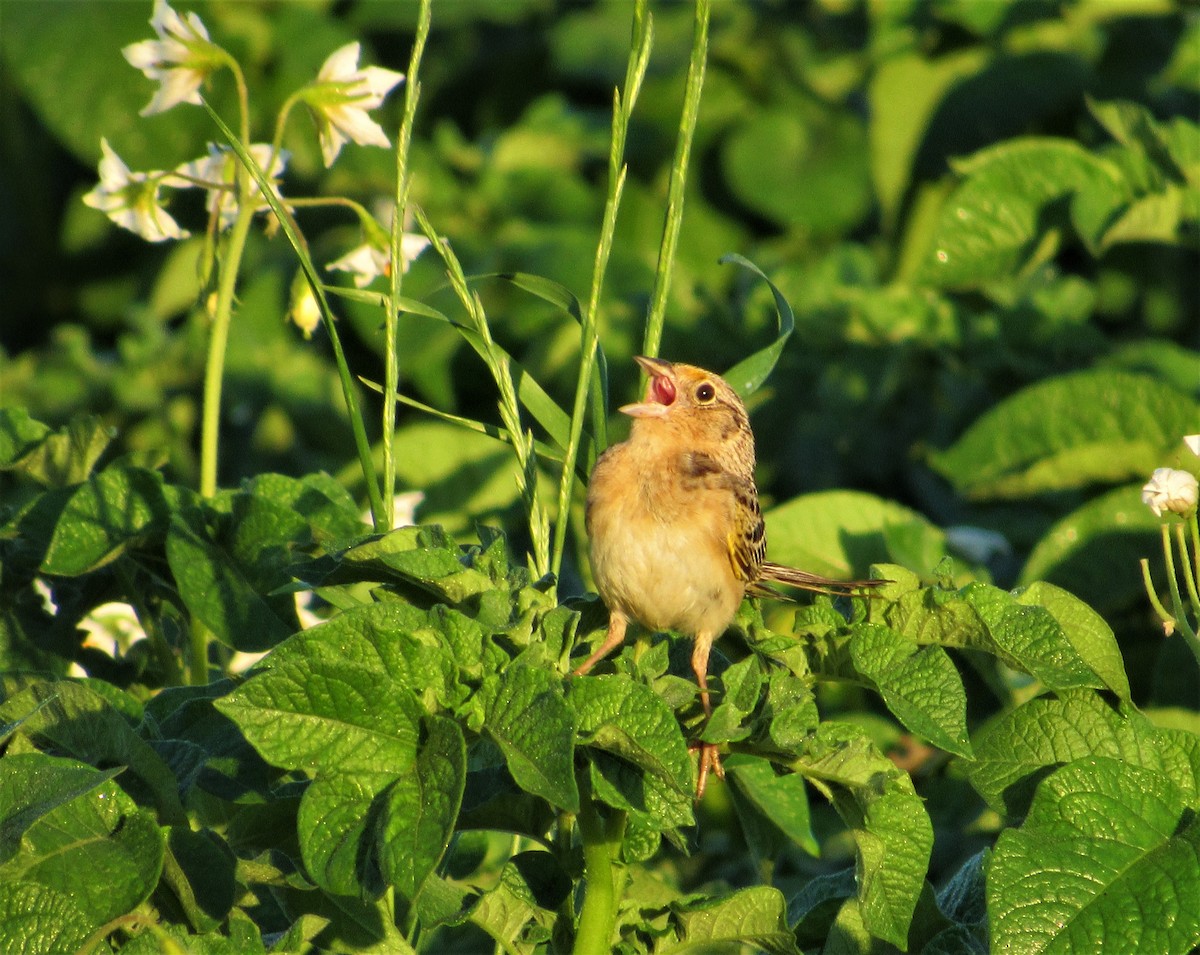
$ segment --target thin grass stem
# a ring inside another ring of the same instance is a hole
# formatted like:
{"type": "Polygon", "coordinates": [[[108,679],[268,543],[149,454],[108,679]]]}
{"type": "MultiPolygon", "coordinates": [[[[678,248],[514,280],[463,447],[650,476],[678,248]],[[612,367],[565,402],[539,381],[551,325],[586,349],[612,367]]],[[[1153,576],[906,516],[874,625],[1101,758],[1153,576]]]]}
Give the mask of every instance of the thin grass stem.
{"type": "Polygon", "coordinates": [[[667,207],[644,338],[642,355],[658,356],[671,281],[671,275],[683,219],[684,199],[691,149],[698,116],[707,58],[710,0],[697,0],[696,5],[692,48],[686,83],[685,96],[674,158],[669,181],[667,207]]]}
{"type": "Polygon", "coordinates": [[[408,161],[417,106],[420,95],[419,70],[430,26],[431,14],[431,0],[421,0],[416,33],[408,68],[404,111],[397,137],[395,206],[390,233],[389,303],[385,313],[385,379],[383,391],[382,428],[382,500],[385,529],[391,530],[394,522],[395,471],[394,443],[399,375],[397,348],[397,332],[404,265],[402,245],[410,182],[408,161]]]}
{"type": "Polygon", "coordinates": [[[623,88],[615,90],[609,163],[609,187],[594,264],[591,288],[581,327],[581,358],[563,467],[561,471],[550,570],[557,578],[561,569],[575,484],[575,468],[579,453],[584,421],[588,413],[589,397],[594,403],[603,391],[603,382],[596,382],[593,377],[598,347],[598,317],[600,297],[611,249],[626,173],[624,155],[630,117],[648,65],[653,33],[652,17],[647,13],[645,0],[637,0],[634,7],[630,54],[623,88]]]}

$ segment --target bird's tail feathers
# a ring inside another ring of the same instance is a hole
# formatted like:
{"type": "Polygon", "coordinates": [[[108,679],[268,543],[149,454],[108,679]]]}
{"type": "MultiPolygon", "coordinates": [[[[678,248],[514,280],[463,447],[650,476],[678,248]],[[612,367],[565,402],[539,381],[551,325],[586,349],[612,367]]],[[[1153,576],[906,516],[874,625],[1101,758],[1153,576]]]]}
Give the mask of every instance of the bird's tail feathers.
{"type": "MultiPolygon", "coordinates": [[[[758,580],[781,584],[814,592],[830,595],[846,595],[857,594],[890,582],[884,579],[842,580],[827,577],[765,560],[759,568],[758,580]]],[[[763,587],[759,589],[768,595],[780,596],[770,588],[763,587]]]]}

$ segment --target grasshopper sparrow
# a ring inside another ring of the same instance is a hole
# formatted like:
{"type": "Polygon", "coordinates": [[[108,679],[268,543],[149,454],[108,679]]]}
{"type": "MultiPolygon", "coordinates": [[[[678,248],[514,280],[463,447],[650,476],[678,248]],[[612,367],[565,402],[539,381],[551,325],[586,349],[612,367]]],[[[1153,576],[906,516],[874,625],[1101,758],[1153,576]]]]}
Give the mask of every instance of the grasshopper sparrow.
{"type": "MultiPolygon", "coordinates": [[[[697,367],[638,356],[635,360],[651,376],[644,401],[619,409],[633,418],[629,439],[610,447],[596,462],[588,487],[586,517],[594,581],[611,614],[606,639],[572,674],[582,675],[622,643],[630,619],[652,630],[674,630],[694,640],[691,662],[706,715],[712,713],[706,674],[712,644],[728,627],[747,592],[767,580],[816,591],[845,593],[877,581],[838,581],[766,561],[765,529],[754,479],[754,439],[743,402],[721,377],[697,367]]],[[[715,744],[700,744],[697,799],[703,794],[709,770],[724,778],[715,744]]]]}

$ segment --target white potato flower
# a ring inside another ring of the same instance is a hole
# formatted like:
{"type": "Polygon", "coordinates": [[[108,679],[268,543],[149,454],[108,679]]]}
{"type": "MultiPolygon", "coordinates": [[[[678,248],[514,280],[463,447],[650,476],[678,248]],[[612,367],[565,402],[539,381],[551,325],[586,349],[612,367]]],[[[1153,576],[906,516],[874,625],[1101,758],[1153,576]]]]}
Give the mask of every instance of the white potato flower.
{"type": "MultiPolygon", "coordinates": [[[[367,241],[328,265],[326,269],[349,272],[353,275],[355,287],[361,288],[365,287],[378,276],[386,276],[390,274],[390,261],[389,248],[372,241],[367,241]]],[[[402,273],[407,271],[411,264],[429,245],[429,240],[423,235],[411,233],[404,233],[401,238],[402,273]]]]}
{"type": "Polygon", "coordinates": [[[101,139],[102,156],[98,168],[100,180],[96,187],[82,198],[85,204],[104,213],[116,224],[133,232],[150,242],[157,242],[188,237],[189,233],[180,227],[170,214],[163,208],[159,193],[165,173],[157,170],[149,173],[132,172],[109,145],[106,139],[101,139]]]}
{"type": "MultiPolygon", "coordinates": [[[[179,165],[174,171],[177,177],[171,184],[179,188],[200,187],[207,189],[206,206],[210,213],[219,213],[221,229],[231,226],[237,214],[236,176],[240,161],[229,147],[209,143],[207,156],[179,165]]],[[[276,182],[283,172],[289,157],[286,149],[274,154],[271,144],[250,144],[247,149],[257,165],[265,172],[276,197],[281,198],[276,182]]],[[[262,193],[256,181],[251,183],[251,197],[261,197],[262,193]]],[[[259,204],[259,208],[267,208],[264,202],[259,204]]]]}
{"type": "Polygon", "coordinates": [[[210,41],[206,27],[195,13],[188,13],[186,19],[173,10],[165,0],[155,0],[151,24],[159,39],[142,41],[126,46],[122,52],[128,62],[160,85],[149,103],[139,114],[145,116],[163,112],[181,103],[199,105],[201,101],[199,90],[206,77],[225,62],[225,53],[210,41]]]}
{"type": "Polygon", "coordinates": [[[366,114],[379,107],[389,92],[405,78],[403,74],[380,67],[358,68],[360,43],[352,42],[340,48],[328,57],[320,69],[317,79],[304,93],[304,99],[311,109],[317,125],[323,159],[326,166],[331,166],[345,143],[351,141],[361,145],[390,146],[390,142],[381,127],[366,114]]]}

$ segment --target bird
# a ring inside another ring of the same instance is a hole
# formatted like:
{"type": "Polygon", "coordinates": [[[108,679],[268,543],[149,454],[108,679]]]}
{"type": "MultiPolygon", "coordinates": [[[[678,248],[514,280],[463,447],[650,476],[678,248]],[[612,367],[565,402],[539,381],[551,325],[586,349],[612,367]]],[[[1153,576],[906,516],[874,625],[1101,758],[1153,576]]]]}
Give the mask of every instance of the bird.
{"type": "MultiPolygon", "coordinates": [[[[632,419],[628,440],[612,445],[597,458],[588,483],[585,514],[591,565],[596,587],[610,614],[605,640],[571,674],[581,677],[622,643],[631,620],[652,631],[674,631],[693,640],[691,662],[706,719],[713,714],[706,675],[712,646],[728,627],[747,593],[770,592],[769,582],[827,593],[855,593],[883,582],[875,580],[842,581],[767,561],[766,532],[755,481],[755,443],[746,408],[737,393],[722,377],[699,367],[638,355],[634,359],[649,377],[644,400],[618,409],[632,419]]],[[[710,772],[724,779],[717,746],[700,742],[696,798],[702,798],[710,772]]]]}

